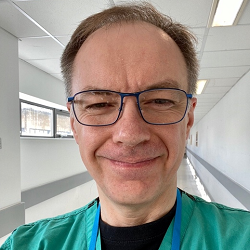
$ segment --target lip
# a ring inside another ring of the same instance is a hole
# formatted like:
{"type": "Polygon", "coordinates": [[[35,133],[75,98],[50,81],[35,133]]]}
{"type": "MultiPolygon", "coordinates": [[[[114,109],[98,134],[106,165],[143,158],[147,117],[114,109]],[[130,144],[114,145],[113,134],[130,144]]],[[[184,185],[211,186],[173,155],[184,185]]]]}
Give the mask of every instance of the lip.
{"type": "Polygon", "coordinates": [[[138,159],[116,159],[104,157],[103,158],[107,160],[114,166],[116,166],[122,168],[140,168],[152,165],[152,163],[154,163],[158,157],[154,157],[138,159]]]}

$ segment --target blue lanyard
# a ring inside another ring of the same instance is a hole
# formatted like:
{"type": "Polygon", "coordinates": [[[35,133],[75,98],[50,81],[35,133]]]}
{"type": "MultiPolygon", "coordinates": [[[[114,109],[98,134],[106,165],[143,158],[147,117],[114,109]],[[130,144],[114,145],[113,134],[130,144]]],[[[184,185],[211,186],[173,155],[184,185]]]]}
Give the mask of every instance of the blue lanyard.
{"type": "Polygon", "coordinates": [[[179,250],[180,248],[180,243],[181,225],[181,218],[182,202],[181,195],[179,189],[177,189],[177,202],[175,216],[172,241],[171,250],[179,250]]]}
{"type": "Polygon", "coordinates": [[[99,229],[99,225],[100,211],[100,202],[95,216],[94,224],[93,226],[91,238],[89,250],[95,250],[97,237],[99,229]]]}
{"type": "MultiPolygon", "coordinates": [[[[182,204],[181,195],[179,189],[177,189],[177,202],[175,215],[174,224],[172,241],[171,250],[179,250],[180,248],[180,243],[181,223],[181,216],[182,204]]],[[[99,229],[100,209],[100,204],[99,204],[95,217],[90,243],[89,250],[95,250],[96,246],[97,237],[99,229]]]]}

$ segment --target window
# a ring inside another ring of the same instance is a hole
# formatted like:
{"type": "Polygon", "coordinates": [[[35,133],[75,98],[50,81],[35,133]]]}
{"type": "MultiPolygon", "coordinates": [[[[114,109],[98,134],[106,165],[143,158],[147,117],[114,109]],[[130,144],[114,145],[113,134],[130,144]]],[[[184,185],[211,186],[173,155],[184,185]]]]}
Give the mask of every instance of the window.
{"type": "Polygon", "coordinates": [[[53,137],[53,109],[52,109],[38,105],[30,104],[32,103],[27,103],[22,101],[21,104],[21,135],[24,136],[53,137]]]}
{"type": "Polygon", "coordinates": [[[24,137],[45,137],[49,138],[62,137],[73,137],[73,134],[71,130],[69,112],[60,110],[35,103],[30,102],[22,100],[20,100],[21,122],[20,120],[21,125],[20,130],[20,135],[24,137]]]}
{"type": "Polygon", "coordinates": [[[69,112],[67,112],[60,110],[55,110],[56,119],[55,120],[55,137],[72,137],[73,135],[70,125],[70,119],[69,112]]]}

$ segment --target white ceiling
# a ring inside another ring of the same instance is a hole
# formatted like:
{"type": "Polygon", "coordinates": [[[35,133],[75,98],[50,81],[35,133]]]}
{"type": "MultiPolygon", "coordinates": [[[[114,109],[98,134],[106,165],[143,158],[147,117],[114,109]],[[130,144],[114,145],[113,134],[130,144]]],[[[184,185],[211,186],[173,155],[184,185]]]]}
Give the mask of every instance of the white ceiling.
{"type": "MultiPolygon", "coordinates": [[[[170,16],[175,20],[188,25],[198,38],[197,53],[201,64],[199,79],[208,79],[205,89],[202,94],[198,96],[198,104],[195,113],[195,122],[198,122],[234,85],[245,74],[250,70],[250,1],[248,1],[239,19],[237,25],[228,27],[210,27],[212,12],[215,8],[216,1],[210,0],[154,0],[149,1],[162,12],[170,16]]],[[[80,22],[87,17],[106,8],[125,1],[107,0],[33,0],[23,1],[0,0],[0,27],[19,38],[19,57],[23,60],[39,68],[57,78],[62,80],[60,72],[60,57],[64,48],[69,40],[71,35],[80,22]]]]}

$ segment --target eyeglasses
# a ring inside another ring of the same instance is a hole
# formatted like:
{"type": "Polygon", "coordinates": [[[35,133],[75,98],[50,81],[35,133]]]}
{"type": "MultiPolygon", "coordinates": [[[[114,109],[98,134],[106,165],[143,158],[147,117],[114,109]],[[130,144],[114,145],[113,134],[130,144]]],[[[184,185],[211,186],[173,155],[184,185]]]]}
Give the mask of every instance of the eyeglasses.
{"type": "Polygon", "coordinates": [[[79,123],[86,126],[105,126],[114,124],[119,118],[121,114],[123,106],[123,98],[131,96],[136,97],[138,108],[143,119],[147,123],[155,125],[165,125],[178,123],[183,119],[186,113],[188,105],[188,100],[192,98],[192,94],[187,94],[184,90],[172,88],[162,88],[160,89],[152,89],[134,93],[123,93],[107,90],[91,90],[78,92],[72,97],[68,97],[68,102],[72,103],[74,114],[79,123]]]}

